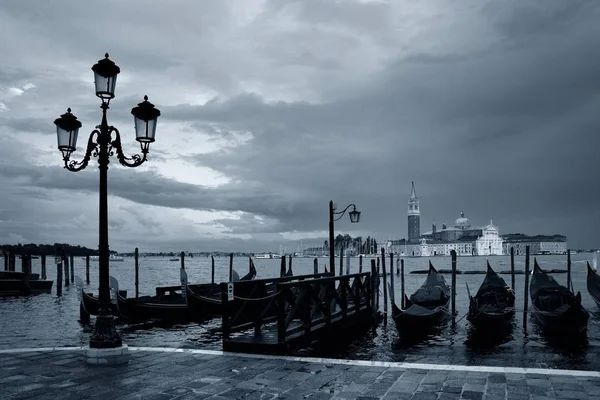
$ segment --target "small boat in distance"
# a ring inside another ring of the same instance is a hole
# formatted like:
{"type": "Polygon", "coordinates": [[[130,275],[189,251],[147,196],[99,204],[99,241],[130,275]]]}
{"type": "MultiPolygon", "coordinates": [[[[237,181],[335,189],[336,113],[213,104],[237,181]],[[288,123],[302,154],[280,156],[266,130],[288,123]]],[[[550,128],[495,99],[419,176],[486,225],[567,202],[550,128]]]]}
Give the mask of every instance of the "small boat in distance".
{"type": "Polygon", "coordinates": [[[270,259],[277,258],[277,256],[272,253],[266,253],[262,254],[258,254],[253,257],[256,259],[270,259]]]}
{"type": "Polygon", "coordinates": [[[170,258],[169,262],[170,261],[179,261],[179,258],[170,258]]]}
{"type": "Polygon", "coordinates": [[[590,295],[599,308],[600,306],[600,277],[595,270],[591,267],[589,263],[587,263],[587,288],[590,295]]]}
{"type": "Polygon", "coordinates": [[[430,262],[428,275],[423,285],[408,298],[405,294],[405,309],[400,309],[392,300],[392,316],[398,331],[402,335],[419,334],[444,322],[449,315],[448,306],[450,299],[450,288],[445,281],[444,277],[440,275],[430,262]]]}
{"type": "Polygon", "coordinates": [[[530,295],[532,303],[532,315],[534,319],[542,329],[557,333],[581,333],[586,331],[589,318],[589,312],[581,305],[581,293],[574,294],[567,288],[556,282],[556,280],[541,269],[534,257],[534,268],[530,285],[530,295]]]}
{"type": "MultiPolygon", "coordinates": [[[[124,258],[123,257],[112,254],[109,257],[109,262],[123,262],[124,260],[124,258]]],[[[100,257],[95,255],[96,256],[90,256],[90,261],[99,261],[100,257]]],[[[81,257],[81,259],[85,260],[87,258],[85,257],[81,257]]]]}
{"type": "Polygon", "coordinates": [[[467,289],[470,301],[467,319],[478,329],[492,330],[510,326],[515,312],[515,296],[514,292],[498,274],[493,270],[488,261],[486,275],[482,283],[475,296],[471,296],[468,285],[467,289]]]}

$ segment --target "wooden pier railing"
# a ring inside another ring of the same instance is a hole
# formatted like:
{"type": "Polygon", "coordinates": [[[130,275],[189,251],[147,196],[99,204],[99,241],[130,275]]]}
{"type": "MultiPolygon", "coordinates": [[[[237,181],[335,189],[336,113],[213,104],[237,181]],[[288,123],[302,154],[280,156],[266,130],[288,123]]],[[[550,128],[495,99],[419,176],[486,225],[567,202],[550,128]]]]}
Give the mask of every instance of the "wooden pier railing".
{"type": "MultiPolygon", "coordinates": [[[[311,278],[291,277],[273,279],[271,290],[267,290],[267,295],[259,298],[236,298],[235,301],[242,301],[242,307],[233,307],[225,306],[223,316],[223,350],[279,353],[297,343],[305,343],[319,339],[324,335],[373,317],[373,292],[375,285],[371,272],[338,276],[327,275],[320,277],[312,276],[311,278]],[[248,332],[253,326],[255,332],[248,332]]],[[[227,283],[222,283],[223,304],[229,304],[227,292],[227,283]]],[[[251,285],[253,282],[244,282],[243,285],[251,285]]]]}

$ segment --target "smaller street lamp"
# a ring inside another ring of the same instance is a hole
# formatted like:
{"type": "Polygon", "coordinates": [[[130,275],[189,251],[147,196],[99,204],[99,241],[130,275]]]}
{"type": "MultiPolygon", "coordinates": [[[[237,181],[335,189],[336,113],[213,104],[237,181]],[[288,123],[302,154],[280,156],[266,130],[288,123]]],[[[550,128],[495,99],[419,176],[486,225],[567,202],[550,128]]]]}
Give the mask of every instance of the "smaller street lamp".
{"type": "Polygon", "coordinates": [[[351,207],[354,209],[348,213],[350,218],[351,223],[358,223],[360,219],[361,212],[356,210],[356,205],[352,204],[348,205],[344,210],[337,212],[335,203],[331,200],[329,203],[329,244],[330,270],[333,275],[335,275],[335,265],[334,242],[334,222],[340,220],[345,214],[347,210],[351,207]]]}

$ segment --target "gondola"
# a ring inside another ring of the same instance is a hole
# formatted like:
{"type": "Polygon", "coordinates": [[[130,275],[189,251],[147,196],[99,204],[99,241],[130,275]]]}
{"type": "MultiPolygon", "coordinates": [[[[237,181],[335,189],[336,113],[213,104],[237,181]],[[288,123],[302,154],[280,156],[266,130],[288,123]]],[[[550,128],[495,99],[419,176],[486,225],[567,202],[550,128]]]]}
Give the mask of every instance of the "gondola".
{"type": "Polygon", "coordinates": [[[589,312],[581,305],[581,293],[579,292],[575,295],[565,287],[556,282],[554,278],[544,272],[539,266],[536,259],[534,259],[534,268],[530,285],[530,295],[532,303],[532,315],[534,320],[543,330],[558,333],[581,333],[586,330],[589,317],[589,312]]]}
{"type": "MultiPolygon", "coordinates": [[[[100,306],[98,297],[93,295],[93,293],[85,293],[83,281],[79,276],[75,276],[75,282],[78,292],[80,299],[81,305],[87,314],[92,315],[98,315],[99,310],[100,306]]],[[[112,315],[118,316],[118,312],[116,302],[111,298],[110,310],[112,315]]],[[[125,290],[120,291],[122,296],[125,297],[127,296],[127,291],[125,290]]]]}
{"type": "Polygon", "coordinates": [[[470,303],[467,318],[477,329],[495,330],[499,328],[511,326],[513,317],[515,313],[515,296],[514,292],[498,274],[493,270],[488,261],[486,275],[475,296],[469,295],[470,303]]]}
{"type": "Polygon", "coordinates": [[[409,298],[405,296],[405,309],[400,309],[392,298],[392,317],[400,334],[407,335],[411,335],[418,334],[424,331],[437,326],[446,320],[449,314],[447,309],[450,299],[450,288],[446,283],[444,277],[440,275],[430,262],[428,275],[423,285],[414,293],[409,298]]]}
{"type": "Polygon", "coordinates": [[[594,269],[587,262],[587,288],[589,293],[596,304],[600,308],[600,277],[594,269]]]}
{"type": "Polygon", "coordinates": [[[153,296],[141,296],[134,298],[126,298],[118,289],[118,281],[111,275],[110,280],[110,287],[117,292],[116,300],[117,312],[119,317],[130,321],[144,321],[154,319],[176,323],[180,323],[192,321],[195,317],[188,308],[180,286],[157,288],[157,295],[153,296]]]}
{"type": "MultiPolygon", "coordinates": [[[[207,284],[189,285],[187,282],[187,273],[182,270],[182,284],[185,288],[185,301],[187,302],[187,306],[194,315],[206,315],[215,316],[222,315],[222,296],[220,286],[217,284],[207,284]]],[[[254,264],[251,260],[248,274],[239,279],[241,281],[246,281],[253,280],[256,276],[256,270],[254,264]]],[[[235,275],[238,274],[234,271],[234,281],[238,280],[235,275]]]]}

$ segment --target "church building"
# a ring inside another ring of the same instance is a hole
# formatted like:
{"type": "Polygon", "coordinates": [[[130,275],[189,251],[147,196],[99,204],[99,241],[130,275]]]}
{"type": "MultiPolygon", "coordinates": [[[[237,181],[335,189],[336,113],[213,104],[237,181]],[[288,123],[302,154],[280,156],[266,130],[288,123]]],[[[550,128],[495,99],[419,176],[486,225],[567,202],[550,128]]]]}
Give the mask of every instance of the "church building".
{"type": "Polygon", "coordinates": [[[461,211],[460,217],[456,219],[453,227],[448,227],[445,222],[439,230],[433,222],[432,231],[420,234],[420,213],[419,200],[416,194],[414,182],[412,182],[411,194],[408,201],[407,224],[408,239],[392,240],[388,242],[389,250],[397,254],[409,256],[427,256],[425,257],[449,255],[453,249],[459,256],[476,255],[503,255],[503,240],[499,233],[498,227],[491,223],[482,227],[472,227],[470,222],[461,211]]]}

